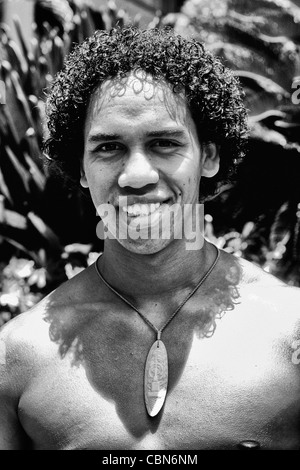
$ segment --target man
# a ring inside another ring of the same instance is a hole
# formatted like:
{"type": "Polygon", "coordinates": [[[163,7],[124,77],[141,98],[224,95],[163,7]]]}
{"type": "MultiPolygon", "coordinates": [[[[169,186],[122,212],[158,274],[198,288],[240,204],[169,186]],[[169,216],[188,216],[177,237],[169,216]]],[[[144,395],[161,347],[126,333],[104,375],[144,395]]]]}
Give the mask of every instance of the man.
{"type": "Polygon", "coordinates": [[[6,325],[1,334],[0,420],[2,449],[147,449],[300,449],[299,414],[300,410],[299,321],[299,289],[289,287],[248,262],[218,250],[202,237],[201,202],[231,176],[243,152],[247,132],[246,115],[238,85],[232,73],[195,41],[182,39],[168,29],[143,31],[128,27],[107,32],[98,32],[74,50],[52,86],[47,103],[49,136],[46,145],[50,166],[89,190],[94,204],[103,220],[104,252],[95,263],[54,291],[30,311],[20,315],[6,325]]]}

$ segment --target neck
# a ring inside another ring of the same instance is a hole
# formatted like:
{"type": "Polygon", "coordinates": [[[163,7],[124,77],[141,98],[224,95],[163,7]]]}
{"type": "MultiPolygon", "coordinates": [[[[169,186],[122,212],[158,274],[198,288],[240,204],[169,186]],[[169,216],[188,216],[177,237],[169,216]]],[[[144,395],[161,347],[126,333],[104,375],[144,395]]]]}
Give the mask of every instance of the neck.
{"type": "Polygon", "coordinates": [[[216,258],[216,249],[210,244],[205,241],[202,249],[189,251],[184,248],[176,247],[175,248],[170,246],[159,252],[151,255],[137,254],[129,251],[124,248],[115,240],[111,241],[105,247],[104,253],[98,263],[102,274],[109,283],[125,295],[130,296],[132,300],[157,296],[169,295],[170,291],[178,291],[193,287],[208,270],[216,258]]]}

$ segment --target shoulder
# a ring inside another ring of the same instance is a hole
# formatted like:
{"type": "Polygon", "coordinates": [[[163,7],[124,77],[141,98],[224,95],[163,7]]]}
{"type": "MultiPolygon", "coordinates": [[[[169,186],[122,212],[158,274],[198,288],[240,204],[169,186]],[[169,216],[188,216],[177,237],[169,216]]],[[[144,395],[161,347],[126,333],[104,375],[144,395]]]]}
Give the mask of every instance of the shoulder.
{"type": "MultiPolygon", "coordinates": [[[[274,305],[280,301],[284,301],[288,298],[295,300],[300,299],[300,287],[292,287],[273,275],[265,271],[259,266],[243,258],[234,256],[223,251],[222,250],[220,275],[222,275],[228,279],[232,278],[233,284],[236,285],[243,295],[247,295],[253,299],[257,298],[273,300],[274,305]]],[[[289,307],[296,306],[297,303],[289,302],[289,307]]]]}
{"type": "Polygon", "coordinates": [[[63,332],[68,335],[71,330],[75,336],[74,330],[82,328],[99,310],[99,304],[105,303],[106,299],[99,289],[95,288],[95,283],[97,279],[91,266],[61,285],[28,311],[20,314],[4,325],[0,330],[0,364],[2,364],[2,378],[5,371],[9,371],[10,377],[28,377],[47,361],[58,353],[57,346],[60,340],[57,336],[63,332]],[[27,374],[23,373],[27,370],[27,374]]]}
{"type": "Polygon", "coordinates": [[[291,286],[269,273],[265,271],[260,267],[240,257],[239,262],[241,269],[241,277],[240,284],[241,292],[249,299],[253,299],[253,301],[259,301],[273,307],[274,310],[281,310],[284,308],[285,313],[300,315],[299,303],[300,299],[300,288],[298,287],[291,286]]]}
{"type": "Polygon", "coordinates": [[[222,252],[221,262],[219,268],[220,278],[228,276],[230,281],[228,297],[234,298],[225,304],[220,320],[216,321],[215,341],[219,341],[224,351],[224,357],[230,357],[233,361],[241,361],[242,367],[247,369],[251,365],[259,370],[263,370],[263,375],[273,374],[277,375],[277,380],[299,383],[299,367],[295,365],[300,363],[300,289],[286,284],[257,266],[243,259],[222,252]]]}
{"type": "Polygon", "coordinates": [[[43,320],[46,302],[43,300],[29,311],[18,315],[3,326],[0,330],[0,350],[1,384],[13,388],[17,395],[20,394],[25,387],[27,382],[33,374],[45,355],[45,351],[48,347],[49,339],[48,329],[46,324],[43,320]]]}
{"type": "Polygon", "coordinates": [[[258,339],[260,336],[266,340],[283,342],[287,341],[289,345],[300,338],[300,288],[288,285],[271,274],[267,273],[260,267],[242,258],[238,258],[223,252],[223,257],[224,263],[223,268],[225,277],[233,269],[236,275],[234,288],[235,292],[234,309],[232,313],[236,326],[236,331],[249,336],[253,335],[253,339],[258,339]]]}

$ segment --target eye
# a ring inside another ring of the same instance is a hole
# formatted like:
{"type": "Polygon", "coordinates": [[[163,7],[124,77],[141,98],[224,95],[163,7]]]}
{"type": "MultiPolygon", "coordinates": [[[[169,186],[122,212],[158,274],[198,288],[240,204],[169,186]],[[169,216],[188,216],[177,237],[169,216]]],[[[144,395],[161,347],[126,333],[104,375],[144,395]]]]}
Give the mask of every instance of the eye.
{"type": "Polygon", "coordinates": [[[155,140],[157,141],[153,142],[152,146],[156,148],[166,149],[175,148],[173,147],[178,147],[179,145],[178,143],[167,139],[161,139],[159,140],[155,140]]]}
{"type": "Polygon", "coordinates": [[[117,151],[122,149],[122,147],[120,144],[112,142],[113,143],[106,143],[102,144],[97,147],[97,151],[104,152],[112,152],[117,151]]]}
{"type": "Polygon", "coordinates": [[[119,157],[119,156],[123,155],[124,149],[124,145],[121,144],[117,142],[105,142],[103,143],[98,145],[91,153],[95,155],[97,157],[102,159],[119,157]]]}

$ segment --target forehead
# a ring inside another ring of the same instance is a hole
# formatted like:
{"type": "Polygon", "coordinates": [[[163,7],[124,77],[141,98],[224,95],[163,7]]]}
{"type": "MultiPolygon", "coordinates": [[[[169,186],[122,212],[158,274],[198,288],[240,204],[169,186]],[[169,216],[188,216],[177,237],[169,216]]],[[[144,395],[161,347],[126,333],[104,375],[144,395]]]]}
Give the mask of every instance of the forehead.
{"type": "Polygon", "coordinates": [[[105,116],[112,114],[117,117],[121,114],[130,118],[134,118],[144,114],[155,114],[162,117],[164,114],[172,120],[185,124],[189,115],[189,111],[183,90],[174,93],[170,84],[163,79],[156,80],[150,75],[143,71],[139,70],[131,72],[124,77],[108,79],[104,82],[96,89],[91,97],[88,107],[86,124],[90,126],[93,121],[105,116]]]}

